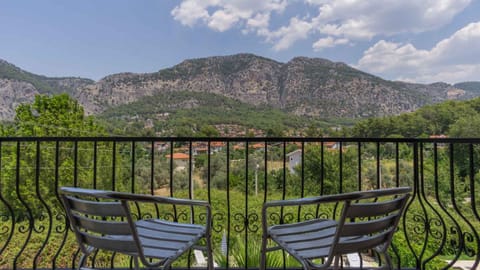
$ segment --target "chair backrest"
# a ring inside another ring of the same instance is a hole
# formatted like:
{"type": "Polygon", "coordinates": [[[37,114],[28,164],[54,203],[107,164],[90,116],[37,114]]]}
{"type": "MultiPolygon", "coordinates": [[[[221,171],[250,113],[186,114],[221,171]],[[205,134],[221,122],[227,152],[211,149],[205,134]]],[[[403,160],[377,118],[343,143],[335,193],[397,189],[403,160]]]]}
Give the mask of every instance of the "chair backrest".
{"type": "Polygon", "coordinates": [[[388,189],[368,191],[363,192],[361,199],[353,201],[346,201],[342,212],[336,237],[336,244],[332,250],[332,254],[344,254],[373,248],[377,248],[382,252],[386,251],[391,242],[392,238],[407,202],[411,188],[395,188],[393,189],[388,189]]]}
{"type": "Polygon", "coordinates": [[[129,210],[127,206],[118,201],[105,199],[105,192],[97,190],[75,188],[61,187],[60,193],[71,228],[74,232],[81,249],[83,253],[88,254],[96,248],[125,253],[130,254],[138,254],[138,249],[132,236],[134,228],[128,222],[129,210]]]}

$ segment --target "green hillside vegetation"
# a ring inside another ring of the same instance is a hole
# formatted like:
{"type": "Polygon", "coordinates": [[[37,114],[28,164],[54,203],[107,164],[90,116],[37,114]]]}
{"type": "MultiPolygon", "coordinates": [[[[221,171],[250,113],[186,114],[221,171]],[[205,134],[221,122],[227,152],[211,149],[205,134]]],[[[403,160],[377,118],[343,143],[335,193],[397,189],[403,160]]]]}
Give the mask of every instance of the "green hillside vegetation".
{"type": "Polygon", "coordinates": [[[0,78],[10,79],[20,81],[26,82],[32,84],[42,94],[59,94],[64,92],[71,93],[76,89],[64,85],[62,87],[59,82],[66,79],[79,80],[85,83],[94,83],[94,81],[89,79],[77,78],[73,77],[57,78],[53,78],[34,74],[23,70],[15,66],[4,61],[0,60],[0,78]]]}
{"type": "Polygon", "coordinates": [[[449,101],[438,104],[423,107],[414,112],[400,115],[380,118],[372,118],[360,121],[351,130],[351,135],[355,137],[427,137],[431,135],[438,135],[443,134],[452,137],[477,137],[480,132],[480,97],[466,101],[449,101]]]}
{"type": "Polygon", "coordinates": [[[465,82],[459,83],[452,85],[456,88],[458,88],[467,91],[478,93],[480,93],[480,82],[478,81],[471,81],[469,82],[465,82]]]}
{"type": "Polygon", "coordinates": [[[108,109],[98,117],[104,120],[112,129],[130,130],[135,133],[143,129],[146,120],[151,119],[154,123],[154,132],[160,132],[164,135],[177,135],[181,136],[200,135],[218,135],[208,127],[221,124],[230,124],[242,126],[248,129],[262,130],[269,135],[286,135],[288,130],[297,130],[308,129],[320,132],[332,124],[318,119],[308,118],[288,114],[280,110],[264,106],[254,106],[219,95],[193,92],[166,92],[161,95],[157,95],[143,98],[136,102],[108,109]],[[200,132],[206,129],[212,131],[207,134],[200,132]]]}

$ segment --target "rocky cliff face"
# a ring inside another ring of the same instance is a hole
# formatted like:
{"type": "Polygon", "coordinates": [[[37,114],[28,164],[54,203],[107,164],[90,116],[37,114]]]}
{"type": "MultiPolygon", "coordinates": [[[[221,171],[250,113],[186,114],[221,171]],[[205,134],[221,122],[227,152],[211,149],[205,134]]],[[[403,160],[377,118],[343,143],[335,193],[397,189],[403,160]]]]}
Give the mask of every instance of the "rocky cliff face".
{"type": "MultiPolygon", "coordinates": [[[[427,85],[388,81],[360,71],[341,63],[335,63],[324,59],[297,57],[286,63],[279,62],[250,54],[236,55],[187,60],[171,68],[163,69],[157,72],[142,74],[125,73],[110,75],[97,82],[79,78],[48,78],[40,76],[42,83],[55,90],[46,92],[68,92],[82,104],[87,112],[95,114],[101,112],[107,108],[135,101],[142,97],[160,94],[165,91],[192,91],[219,94],[251,104],[273,106],[298,115],[329,117],[348,117],[353,118],[374,116],[393,115],[414,110],[424,105],[451,99],[470,98],[479,94],[459,89],[444,83],[439,83],[427,85]]],[[[11,78],[3,79],[0,85],[0,104],[12,104],[7,107],[2,107],[0,118],[9,119],[13,114],[12,109],[20,102],[26,101],[37,93],[43,93],[32,80],[23,80],[17,76],[16,80],[11,78]]],[[[0,62],[0,79],[2,72],[0,62]]]]}
{"type": "Polygon", "coordinates": [[[298,115],[330,117],[362,117],[392,115],[415,110],[424,105],[445,100],[449,98],[460,99],[465,93],[449,85],[443,83],[428,85],[388,81],[360,71],[341,63],[335,63],[324,59],[299,57],[293,59],[287,63],[281,63],[268,59],[249,54],[240,54],[229,56],[187,60],[171,68],[148,74],[118,74],[106,77],[97,83],[79,90],[78,99],[93,113],[101,112],[105,106],[114,106],[134,101],[143,96],[162,93],[162,91],[191,91],[221,94],[250,104],[274,106],[298,115]]]}
{"type": "Polygon", "coordinates": [[[15,109],[19,104],[24,103],[33,102],[35,95],[39,94],[38,90],[30,83],[14,80],[0,78],[0,119],[5,119],[10,120],[14,118],[15,114],[15,109]]]}

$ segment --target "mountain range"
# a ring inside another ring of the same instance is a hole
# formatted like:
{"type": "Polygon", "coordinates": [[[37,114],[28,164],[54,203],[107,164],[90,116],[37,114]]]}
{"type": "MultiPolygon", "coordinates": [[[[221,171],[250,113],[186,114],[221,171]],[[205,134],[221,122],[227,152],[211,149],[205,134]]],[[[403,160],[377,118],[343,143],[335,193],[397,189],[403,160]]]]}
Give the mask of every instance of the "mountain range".
{"type": "Polygon", "coordinates": [[[391,81],[366,73],[342,63],[316,58],[296,57],[285,63],[250,54],[228,55],[186,60],[172,67],[149,73],[122,73],[106,76],[98,81],[76,77],[53,78],[34,74],[23,70],[8,62],[0,60],[0,120],[13,120],[16,106],[23,102],[31,102],[36,94],[46,94],[67,93],[79,101],[87,113],[96,114],[152,96],[161,96],[168,92],[193,92],[219,95],[254,106],[277,108],[292,115],[327,118],[357,118],[393,115],[413,111],[423,106],[452,99],[469,99],[480,95],[480,82],[465,82],[452,85],[440,82],[429,84],[423,84],[391,81]]]}

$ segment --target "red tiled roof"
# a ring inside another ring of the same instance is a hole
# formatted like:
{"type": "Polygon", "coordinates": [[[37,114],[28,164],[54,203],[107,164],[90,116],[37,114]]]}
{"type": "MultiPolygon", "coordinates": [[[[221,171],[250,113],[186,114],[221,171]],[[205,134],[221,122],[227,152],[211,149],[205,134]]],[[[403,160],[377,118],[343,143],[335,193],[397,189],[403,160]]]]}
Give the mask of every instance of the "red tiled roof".
{"type": "MultiPolygon", "coordinates": [[[[188,154],[180,153],[174,153],[173,155],[173,159],[189,159],[189,155],[188,154]]],[[[166,158],[170,158],[171,157],[170,155],[166,155],[166,158]]]]}

